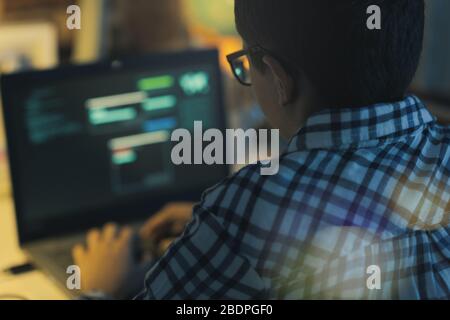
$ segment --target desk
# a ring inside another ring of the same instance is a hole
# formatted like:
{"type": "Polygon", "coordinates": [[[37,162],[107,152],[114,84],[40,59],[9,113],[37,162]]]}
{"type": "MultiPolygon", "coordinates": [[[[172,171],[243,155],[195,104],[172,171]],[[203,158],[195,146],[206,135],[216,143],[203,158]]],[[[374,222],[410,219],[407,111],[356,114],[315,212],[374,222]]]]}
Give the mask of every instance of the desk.
{"type": "MultiPolygon", "coordinates": [[[[9,295],[13,294],[26,297],[28,299],[40,299],[47,300],[54,299],[56,300],[67,299],[67,297],[59,288],[40,271],[35,271],[19,276],[6,276],[0,272],[0,296],[9,295]]],[[[26,257],[21,251],[17,244],[17,237],[16,233],[13,206],[11,198],[6,196],[0,196],[0,215],[1,219],[0,228],[0,270],[19,264],[26,262],[26,257]]]]}
{"type": "MultiPolygon", "coordinates": [[[[3,154],[4,146],[4,137],[2,125],[2,120],[0,117],[0,270],[23,263],[27,261],[25,256],[20,249],[18,245],[15,221],[14,207],[10,191],[10,186],[8,178],[6,160],[3,154]]],[[[22,296],[28,299],[40,299],[47,300],[54,299],[56,300],[67,299],[67,296],[50,280],[41,271],[35,271],[17,277],[7,276],[0,272],[0,297],[6,295],[22,296]]]]}

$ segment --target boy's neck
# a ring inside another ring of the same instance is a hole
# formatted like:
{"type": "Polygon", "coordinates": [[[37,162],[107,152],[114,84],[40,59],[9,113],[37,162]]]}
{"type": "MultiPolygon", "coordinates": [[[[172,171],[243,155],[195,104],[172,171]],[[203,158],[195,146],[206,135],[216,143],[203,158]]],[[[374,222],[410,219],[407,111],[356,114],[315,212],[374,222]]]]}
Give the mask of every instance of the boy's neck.
{"type": "Polygon", "coordinates": [[[286,112],[285,126],[284,126],[283,130],[280,130],[284,138],[289,139],[296,135],[300,129],[304,127],[309,117],[318,112],[322,110],[326,109],[326,107],[320,104],[317,99],[311,97],[307,97],[303,96],[298,99],[293,103],[285,107],[287,109],[286,112]]]}

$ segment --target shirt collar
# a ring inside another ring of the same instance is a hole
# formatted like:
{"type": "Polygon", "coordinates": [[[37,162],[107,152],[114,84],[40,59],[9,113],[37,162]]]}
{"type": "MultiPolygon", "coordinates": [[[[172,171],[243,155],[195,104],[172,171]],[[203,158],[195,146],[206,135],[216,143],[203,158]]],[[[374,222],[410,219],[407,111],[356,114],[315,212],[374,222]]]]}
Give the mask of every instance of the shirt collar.
{"type": "Polygon", "coordinates": [[[426,108],[419,98],[412,96],[408,96],[404,100],[394,103],[383,103],[355,109],[356,108],[326,109],[315,114],[308,118],[306,125],[291,140],[288,146],[287,152],[293,152],[306,149],[337,149],[371,147],[412,134],[418,130],[423,129],[426,124],[437,121],[426,108]]]}

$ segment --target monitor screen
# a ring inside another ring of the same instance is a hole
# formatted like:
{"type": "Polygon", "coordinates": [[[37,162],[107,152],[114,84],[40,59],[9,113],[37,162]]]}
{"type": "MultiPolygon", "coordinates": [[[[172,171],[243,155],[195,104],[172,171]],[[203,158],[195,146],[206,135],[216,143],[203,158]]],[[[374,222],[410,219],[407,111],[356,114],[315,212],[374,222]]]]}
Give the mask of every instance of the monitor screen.
{"type": "MultiPolygon", "coordinates": [[[[223,128],[220,76],[216,52],[172,54],[162,57],[147,57],[143,63],[134,62],[129,68],[125,62],[114,61],[109,68],[91,66],[77,67],[65,72],[56,70],[45,73],[30,73],[3,79],[3,93],[15,197],[19,212],[21,228],[32,234],[38,234],[49,228],[48,223],[64,224],[74,218],[90,219],[85,216],[101,209],[115,210],[120,203],[126,207],[139,201],[155,203],[165,195],[172,201],[192,191],[207,188],[225,177],[226,171],[223,167],[195,165],[189,166],[175,166],[171,160],[171,150],[175,143],[170,141],[173,129],[184,128],[193,131],[195,121],[202,121],[204,128],[223,128]]],[[[123,211],[124,216],[132,213],[123,211]]]]}

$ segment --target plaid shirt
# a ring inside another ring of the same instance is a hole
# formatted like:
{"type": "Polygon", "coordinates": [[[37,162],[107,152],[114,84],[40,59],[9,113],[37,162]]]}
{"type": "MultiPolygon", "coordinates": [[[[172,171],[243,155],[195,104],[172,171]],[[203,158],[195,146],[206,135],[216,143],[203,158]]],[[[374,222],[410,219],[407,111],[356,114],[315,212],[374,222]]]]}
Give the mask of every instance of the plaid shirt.
{"type": "Polygon", "coordinates": [[[411,96],[398,103],[377,105],[356,109],[331,109],[315,114],[290,142],[286,151],[280,158],[280,172],[274,176],[260,176],[260,164],[251,165],[207,191],[202,200],[194,209],[194,216],[184,233],[147,274],[145,290],[137,299],[321,299],[336,298],[365,299],[450,299],[450,229],[449,224],[450,204],[450,128],[440,127],[418,98],[411,96]]]}

